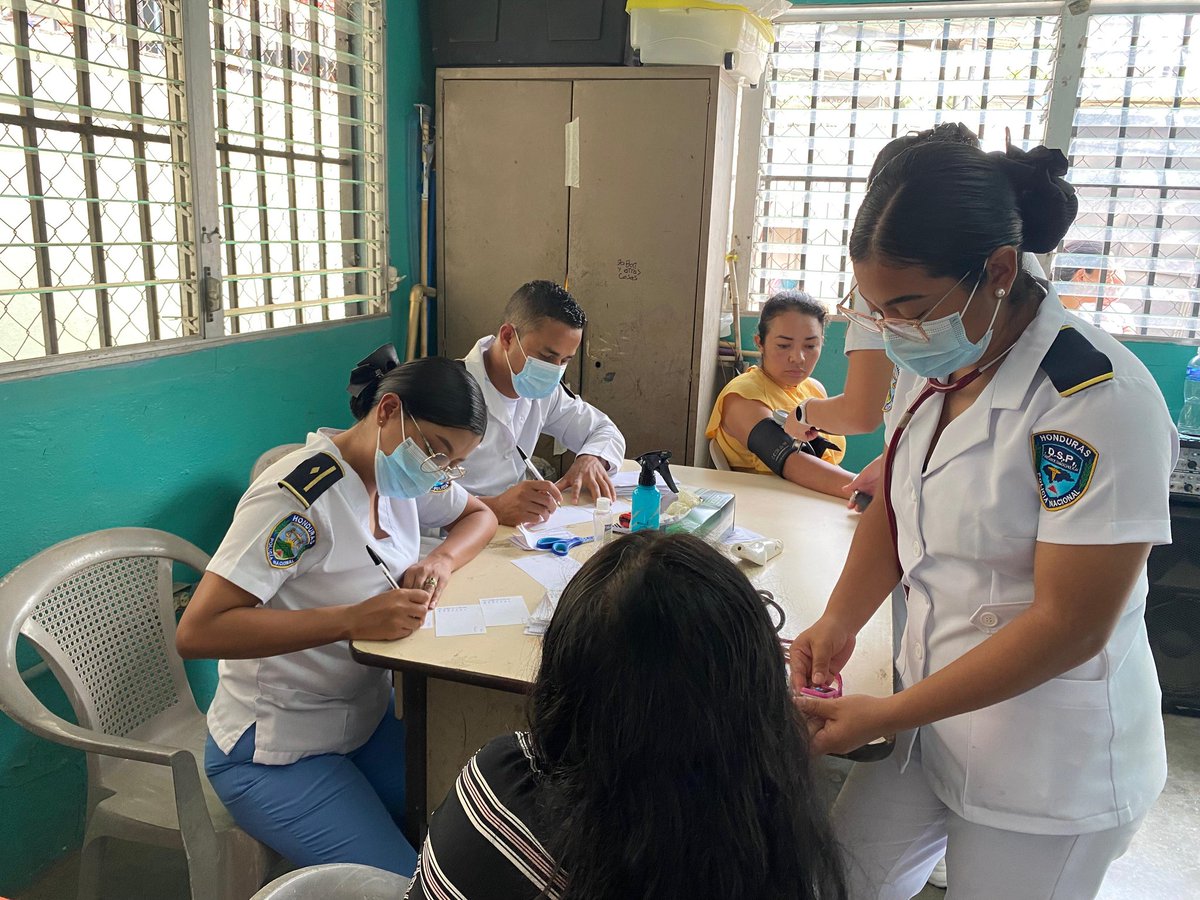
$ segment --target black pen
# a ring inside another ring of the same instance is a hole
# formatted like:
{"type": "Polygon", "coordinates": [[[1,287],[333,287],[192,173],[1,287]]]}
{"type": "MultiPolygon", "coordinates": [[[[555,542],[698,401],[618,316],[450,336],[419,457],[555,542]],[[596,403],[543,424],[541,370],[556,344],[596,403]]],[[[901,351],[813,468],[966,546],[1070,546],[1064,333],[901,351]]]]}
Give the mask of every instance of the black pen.
{"type": "Polygon", "coordinates": [[[398,590],[399,586],[391,574],[386,565],[374,550],[367,544],[366,549],[374,565],[380,569],[392,589],[398,590]]]}

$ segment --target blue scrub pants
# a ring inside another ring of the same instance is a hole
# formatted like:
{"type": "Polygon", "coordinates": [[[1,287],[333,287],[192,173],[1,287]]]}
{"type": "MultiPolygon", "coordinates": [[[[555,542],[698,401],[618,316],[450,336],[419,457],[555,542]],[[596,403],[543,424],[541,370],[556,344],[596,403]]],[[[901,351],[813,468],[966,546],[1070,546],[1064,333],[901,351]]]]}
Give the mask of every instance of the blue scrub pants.
{"type": "Polygon", "coordinates": [[[295,865],[304,866],[339,862],[362,863],[411,878],[416,866],[416,853],[398,828],[404,813],[404,723],[396,718],[392,703],[367,743],[349,754],[321,754],[286,765],[265,765],[252,762],[256,728],[251,726],[226,756],[209,735],[205,750],[205,768],[210,782],[238,825],[253,837],[274,849],[295,865]]]}

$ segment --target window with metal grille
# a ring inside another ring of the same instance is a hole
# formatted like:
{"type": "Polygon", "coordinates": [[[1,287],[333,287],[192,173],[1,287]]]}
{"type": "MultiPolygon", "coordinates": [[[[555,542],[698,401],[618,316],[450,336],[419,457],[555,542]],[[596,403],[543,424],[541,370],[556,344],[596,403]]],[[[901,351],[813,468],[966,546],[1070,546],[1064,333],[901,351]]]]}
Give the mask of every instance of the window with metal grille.
{"type": "Polygon", "coordinates": [[[184,185],[190,175],[183,145],[186,127],[182,114],[183,77],[177,3],[113,0],[60,6],[34,0],[0,0],[0,227],[8,234],[0,250],[0,362],[195,334],[195,290],[188,277],[191,270],[190,210],[184,185]]]}
{"type": "Polygon", "coordinates": [[[1072,180],[1080,195],[1080,214],[1056,255],[1050,274],[1066,304],[1115,333],[1194,339],[1200,331],[1200,71],[1192,57],[1197,14],[1082,12],[1070,18],[1084,49],[1055,58],[1065,18],[1048,15],[1001,15],[999,3],[995,16],[852,21],[794,21],[780,25],[767,79],[754,224],[750,293],[752,307],[784,287],[802,287],[831,306],[849,287],[849,263],[845,249],[873,157],[893,137],[947,121],[961,121],[978,133],[986,149],[1001,149],[1006,128],[1025,149],[1044,141],[1069,150],[1072,180]]]}
{"type": "Polygon", "coordinates": [[[1200,64],[1192,39],[1200,16],[1185,14],[1091,15],[1070,144],[1072,168],[1069,176],[1080,194],[1080,213],[1055,259],[1054,276],[1065,305],[1090,313],[1099,324],[1113,332],[1195,339],[1200,310],[1200,64]]]}
{"type": "Polygon", "coordinates": [[[308,322],[317,322],[379,309],[382,287],[382,148],[380,144],[380,22],[371,20],[378,7],[370,3],[340,2],[299,3],[286,0],[214,0],[212,12],[215,71],[215,105],[222,222],[225,314],[234,333],[308,322]]]}
{"type": "Polygon", "coordinates": [[[1029,148],[1042,141],[1047,94],[1057,37],[1056,17],[1007,17],[792,23],[779,26],[766,87],[754,239],[750,301],[756,307],[776,291],[798,286],[832,307],[850,287],[850,266],[845,250],[874,156],[893,138],[943,122],[962,122],[977,133],[988,149],[1003,149],[1006,128],[1015,144],[1029,148]]]}
{"type": "Polygon", "coordinates": [[[210,6],[181,0],[0,0],[0,230],[0,372],[42,357],[174,339],[206,338],[384,311],[381,26],[380,0],[213,0],[210,6]],[[196,104],[212,102],[213,118],[195,115],[196,104]],[[207,223],[199,212],[218,209],[207,223]]]}

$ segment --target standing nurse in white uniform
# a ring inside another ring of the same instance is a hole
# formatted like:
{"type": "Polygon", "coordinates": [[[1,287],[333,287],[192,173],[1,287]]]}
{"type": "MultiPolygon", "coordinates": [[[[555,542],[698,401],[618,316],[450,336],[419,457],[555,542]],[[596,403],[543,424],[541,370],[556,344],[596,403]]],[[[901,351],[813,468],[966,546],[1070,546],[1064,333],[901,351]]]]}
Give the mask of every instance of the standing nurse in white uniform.
{"type": "Polygon", "coordinates": [[[861,206],[849,244],[859,293],[873,311],[855,324],[882,330],[887,352],[901,371],[886,428],[889,436],[883,495],[862,517],[845,568],[822,617],[792,643],[792,673],[797,683],[826,684],[853,653],[855,635],[899,579],[907,592],[908,620],[897,663],[902,690],[886,700],[859,695],[802,702],[818,752],[842,752],[884,735],[897,734],[896,751],[884,762],[855,766],[834,808],[854,900],[912,898],[945,851],[951,900],[1094,897],[1112,860],[1122,854],[1165,782],[1166,765],[1158,686],[1144,626],[1147,556],[1152,545],[1169,542],[1168,483],[1178,441],[1159,390],[1141,363],[1112,337],[1067,313],[1052,289],[1021,269],[1020,253],[1053,250],[1075,216],[1076,202],[1061,153],[1044,149],[993,155],[962,145],[926,144],[898,155],[877,177],[861,206]]]}
{"type": "Polygon", "coordinates": [[[213,788],[242,828],[298,866],[353,861],[411,876],[417,857],[397,825],[403,813],[403,724],[394,717],[388,672],[356,663],[348,651],[350,639],[402,639],[418,629],[453,573],[481,550],[497,529],[493,514],[453,482],[487,427],[481,391],[460,362],[434,357],[398,365],[390,344],[363,361],[351,376],[351,410],[359,421],[350,430],[318,429],[305,445],[266,469],[247,491],[176,632],[182,656],[220,658],[218,690],[209,710],[205,766],[213,788]],[[421,528],[446,528],[447,538],[423,560],[418,561],[421,528]],[[384,566],[400,587],[391,589],[384,566]]]}

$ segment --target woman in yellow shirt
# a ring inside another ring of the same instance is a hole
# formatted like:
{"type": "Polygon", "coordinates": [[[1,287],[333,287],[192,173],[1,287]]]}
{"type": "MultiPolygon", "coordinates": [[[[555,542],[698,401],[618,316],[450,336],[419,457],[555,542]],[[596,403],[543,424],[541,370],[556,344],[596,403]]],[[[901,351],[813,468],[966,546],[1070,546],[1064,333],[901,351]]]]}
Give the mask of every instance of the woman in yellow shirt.
{"type": "Polygon", "coordinates": [[[800,486],[842,498],[854,474],[838,466],[846,452],[844,436],[822,433],[809,442],[795,442],[772,418],[773,409],[793,410],[808,399],[827,397],[824,387],[810,376],[820,357],[824,339],[825,309],[802,291],[785,291],[772,296],[763,308],[754,342],[762,353],[761,364],[734,378],[719,394],[705,434],[717,444],[734,470],[776,474],[800,486]]]}

